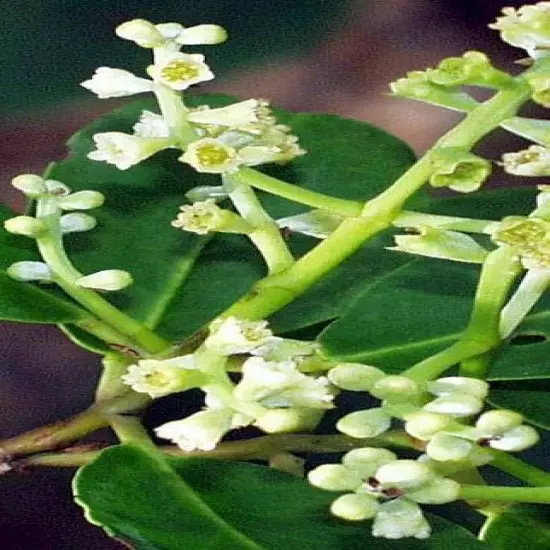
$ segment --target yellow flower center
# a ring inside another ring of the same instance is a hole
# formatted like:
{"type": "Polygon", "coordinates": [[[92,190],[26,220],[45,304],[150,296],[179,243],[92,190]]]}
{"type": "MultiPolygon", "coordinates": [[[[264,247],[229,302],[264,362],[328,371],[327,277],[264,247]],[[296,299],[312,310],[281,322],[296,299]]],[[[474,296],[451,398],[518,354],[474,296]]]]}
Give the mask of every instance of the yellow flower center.
{"type": "Polygon", "coordinates": [[[161,74],[163,79],[170,82],[180,82],[197,78],[200,72],[200,65],[193,62],[179,60],[171,62],[162,69],[161,74]]]}
{"type": "Polygon", "coordinates": [[[231,151],[221,146],[210,144],[197,148],[196,154],[199,161],[203,166],[207,166],[222,165],[228,161],[234,156],[231,151]]]}

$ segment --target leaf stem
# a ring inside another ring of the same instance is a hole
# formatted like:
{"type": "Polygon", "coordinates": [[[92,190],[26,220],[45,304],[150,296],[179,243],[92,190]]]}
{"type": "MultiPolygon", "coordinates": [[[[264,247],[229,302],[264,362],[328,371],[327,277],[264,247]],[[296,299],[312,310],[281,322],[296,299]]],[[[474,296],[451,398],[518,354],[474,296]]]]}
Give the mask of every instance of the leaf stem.
{"type": "Polygon", "coordinates": [[[550,503],[550,487],[511,487],[497,486],[475,485],[462,485],[461,489],[460,498],[464,500],[485,500],[534,503],[550,503]]]}
{"type": "Polygon", "coordinates": [[[550,473],[529,464],[511,454],[493,449],[485,449],[492,454],[493,458],[490,465],[519,479],[533,486],[542,487],[546,487],[550,486],[550,473]]]}

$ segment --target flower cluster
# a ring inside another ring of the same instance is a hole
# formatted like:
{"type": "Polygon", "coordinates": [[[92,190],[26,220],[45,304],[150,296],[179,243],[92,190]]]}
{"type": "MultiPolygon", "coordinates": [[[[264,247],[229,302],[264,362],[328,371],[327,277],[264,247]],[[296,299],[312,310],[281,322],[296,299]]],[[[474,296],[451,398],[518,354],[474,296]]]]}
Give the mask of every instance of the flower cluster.
{"type": "MultiPolygon", "coordinates": [[[[4,228],[11,233],[36,239],[40,242],[42,236],[60,240],[63,234],[88,231],[96,226],[95,217],[80,211],[93,209],[102,206],[105,197],[97,191],[87,190],[72,193],[69,187],[59,181],[48,179],[32,174],[23,174],[12,179],[12,185],[29,198],[37,201],[36,216],[22,215],[4,221],[4,228]]],[[[133,280],[130,274],[122,270],[110,269],[83,276],[75,270],[71,273],[71,283],[84,288],[106,291],[120,290],[131,284],[133,280]]],[[[56,269],[47,263],[36,261],[21,261],[13,263],[7,270],[8,275],[17,280],[28,282],[34,281],[45,283],[57,280],[56,269]]]]}
{"type": "Polygon", "coordinates": [[[90,159],[114,164],[120,170],[128,169],[164,149],[175,148],[185,151],[178,159],[200,172],[219,174],[235,171],[241,166],[253,166],[266,163],[285,162],[305,153],[298,145],[298,139],[289,133],[290,128],[277,122],[265,100],[252,99],[215,109],[205,106],[190,110],[184,105],[180,93],[193,85],[213,79],[214,75],[201,54],[180,52],[183,45],[216,44],[228,38],[225,30],[217,25],[202,25],[186,28],[177,23],[154,24],[146,20],[138,19],[120,25],[116,30],[119,37],[135,42],[139,46],[153,50],[154,63],[146,69],[150,79],[138,77],[125,70],[101,66],[91,78],[81,84],[101,98],[118,97],[150,92],[157,96],[163,115],[144,111],[132,134],[109,132],[93,135],[96,149],[88,155],[90,159]]]}
{"type": "Polygon", "coordinates": [[[184,419],[166,423],[156,429],[157,436],[173,441],[184,450],[209,450],[215,447],[225,433],[234,428],[253,424],[268,433],[294,431],[314,428],[325,410],[331,408],[335,390],[326,377],[301,372],[321,360],[315,344],[285,339],[274,336],[265,321],[249,321],[228,317],[215,320],[210,327],[210,334],[195,353],[164,360],[145,359],[129,367],[122,380],[137,392],[146,393],[155,398],[196,387],[201,388],[206,394],[205,409],[184,419]],[[242,364],[240,381],[235,385],[227,375],[226,364],[229,356],[249,354],[242,364]]]}

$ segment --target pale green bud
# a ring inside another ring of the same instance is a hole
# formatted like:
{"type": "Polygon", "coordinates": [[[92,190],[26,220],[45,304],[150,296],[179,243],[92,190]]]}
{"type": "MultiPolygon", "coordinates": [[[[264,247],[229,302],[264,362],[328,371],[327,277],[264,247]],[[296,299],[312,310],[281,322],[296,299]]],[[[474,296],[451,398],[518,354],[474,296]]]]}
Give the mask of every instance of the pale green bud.
{"type": "Polygon", "coordinates": [[[546,72],[534,72],[526,75],[526,79],[532,90],[532,97],[533,101],[547,108],[550,107],[550,71],[546,72]]]}
{"type": "Polygon", "coordinates": [[[110,291],[117,291],[125,288],[133,283],[133,279],[130,273],[122,270],[112,269],[110,270],[104,270],[85,276],[78,278],[75,282],[75,284],[81,287],[97,290],[110,291]]]}
{"type": "Polygon", "coordinates": [[[430,393],[437,396],[447,396],[459,392],[483,399],[488,395],[489,388],[489,384],[483,380],[473,378],[456,376],[458,377],[446,377],[437,379],[427,383],[427,388],[430,393]]]}
{"type": "Polygon", "coordinates": [[[361,485],[363,481],[359,475],[354,471],[340,464],[324,464],[312,470],[308,473],[308,479],[311,484],[322,489],[330,491],[355,491],[361,485]]]}
{"type": "Polygon", "coordinates": [[[429,81],[444,86],[476,85],[499,88],[504,87],[514,81],[512,76],[496,69],[492,66],[487,56],[481,52],[477,51],[467,51],[460,57],[452,57],[442,60],[437,69],[428,69],[427,73],[429,81]]]}
{"type": "Polygon", "coordinates": [[[294,233],[300,233],[320,239],[326,239],[342,222],[344,217],[336,213],[320,209],[316,209],[305,213],[293,216],[278,219],[277,223],[280,228],[289,230],[294,233]]]}
{"type": "Polygon", "coordinates": [[[429,457],[435,460],[443,462],[461,460],[467,457],[468,455],[474,447],[473,443],[466,439],[441,432],[434,435],[434,436],[429,442],[426,448],[426,452],[429,457]]]}
{"type": "Polygon", "coordinates": [[[97,191],[86,190],[77,192],[61,198],[58,202],[58,206],[63,210],[86,210],[100,207],[104,202],[105,198],[103,194],[97,191]]]}
{"type": "Polygon", "coordinates": [[[379,507],[378,501],[373,497],[367,494],[359,494],[351,493],[340,496],[333,502],[330,509],[332,514],[343,519],[350,521],[361,521],[374,517],[379,507]]]}
{"type": "Polygon", "coordinates": [[[14,279],[27,282],[34,281],[47,282],[51,282],[53,275],[49,267],[44,262],[28,261],[20,261],[22,262],[17,262],[8,267],[7,274],[14,279]]]}
{"type": "Polygon", "coordinates": [[[420,487],[407,492],[407,498],[422,504],[443,504],[457,500],[460,498],[461,487],[459,483],[451,479],[437,476],[420,487]]]}
{"type": "Polygon", "coordinates": [[[367,438],[374,437],[383,433],[389,429],[391,424],[391,416],[386,413],[382,408],[373,408],[373,409],[358,411],[346,415],[339,420],[336,426],[339,431],[354,438],[367,438]]]}
{"type": "Polygon", "coordinates": [[[382,537],[388,539],[399,539],[407,537],[413,537],[419,539],[425,539],[429,537],[431,533],[431,529],[420,508],[417,504],[409,500],[403,499],[397,499],[381,504],[374,519],[372,533],[374,537],[382,537]]]}
{"type": "Polygon", "coordinates": [[[407,401],[419,395],[421,389],[415,381],[405,376],[395,375],[388,375],[375,382],[369,391],[375,397],[382,400],[386,400],[390,402],[400,402],[407,401]]]}
{"type": "Polygon", "coordinates": [[[343,456],[342,463],[348,468],[357,472],[364,480],[374,476],[380,467],[398,459],[395,453],[383,448],[365,447],[351,450],[343,456]]]}
{"type": "Polygon", "coordinates": [[[218,25],[212,24],[203,24],[185,28],[174,38],[176,42],[182,45],[213,45],[221,43],[227,40],[228,34],[224,28],[218,25]]]}
{"type": "Polygon", "coordinates": [[[434,170],[429,180],[431,186],[436,187],[447,187],[458,192],[470,192],[479,189],[483,183],[491,173],[491,164],[490,162],[467,151],[458,148],[448,147],[437,149],[434,154],[433,165],[434,170]]]}
{"type": "Polygon", "coordinates": [[[135,20],[128,21],[115,28],[115,33],[121,38],[135,42],[139,46],[145,48],[153,48],[162,46],[165,42],[165,38],[161,32],[157,29],[153,23],[143,19],[133,19],[135,20]]]}
{"type": "Polygon", "coordinates": [[[384,465],[379,468],[374,476],[379,483],[385,488],[412,489],[420,486],[426,483],[433,474],[430,468],[424,464],[415,460],[398,460],[384,465]]]}
{"type": "Polygon", "coordinates": [[[43,178],[37,175],[31,174],[22,174],[12,179],[11,184],[14,187],[30,198],[37,198],[44,194],[48,191],[43,178]]]}
{"type": "Polygon", "coordinates": [[[477,414],[483,409],[483,401],[478,397],[464,393],[457,392],[437,398],[424,406],[425,411],[441,414],[446,414],[455,417],[464,417],[477,414]]]}
{"type": "Polygon", "coordinates": [[[255,420],[254,425],[267,433],[286,433],[308,431],[312,431],[319,423],[325,412],[321,409],[297,408],[291,407],[289,408],[283,408],[269,409],[262,415],[255,420]]]}
{"type": "Polygon", "coordinates": [[[208,199],[212,199],[218,202],[228,198],[228,194],[223,186],[199,186],[193,188],[184,195],[191,203],[202,202],[208,199]]]}
{"type": "Polygon", "coordinates": [[[356,363],[340,363],[329,371],[327,375],[331,383],[345,390],[356,391],[369,391],[376,382],[386,376],[384,372],[372,366],[356,363]]]}
{"type": "Polygon", "coordinates": [[[86,214],[80,213],[69,213],[60,217],[60,227],[63,234],[78,232],[84,232],[92,229],[96,226],[97,222],[95,218],[86,214]]]}
{"type": "Polygon", "coordinates": [[[420,411],[406,416],[405,431],[412,436],[423,441],[428,441],[437,433],[444,429],[452,421],[451,417],[442,414],[432,413],[424,411],[420,411]]]}
{"type": "Polygon", "coordinates": [[[522,425],[504,433],[503,435],[492,438],[489,442],[490,447],[507,452],[519,452],[533,446],[539,441],[540,437],[537,431],[529,425],[522,425]]]}
{"type": "Polygon", "coordinates": [[[30,216],[18,216],[4,221],[4,228],[9,232],[14,234],[21,235],[31,238],[36,238],[44,234],[47,228],[43,221],[30,216]]]}
{"type": "Polygon", "coordinates": [[[71,191],[70,187],[58,181],[54,180],[45,180],[45,184],[49,194],[53,196],[60,197],[64,197],[68,195],[71,191]]]}
{"type": "Polygon", "coordinates": [[[478,430],[489,436],[500,435],[521,425],[523,420],[522,415],[513,411],[507,410],[493,410],[483,413],[478,419],[475,425],[478,430]]]}
{"type": "Polygon", "coordinates": [[[481,246],[471,237],[462,233],[428,226],[417,227],[419,234],[398,235],[394,237],[397,246],[387,248],[391,250],[429,257],[469,263],[483,263],[488,253],[486,249],[481,246]]]}

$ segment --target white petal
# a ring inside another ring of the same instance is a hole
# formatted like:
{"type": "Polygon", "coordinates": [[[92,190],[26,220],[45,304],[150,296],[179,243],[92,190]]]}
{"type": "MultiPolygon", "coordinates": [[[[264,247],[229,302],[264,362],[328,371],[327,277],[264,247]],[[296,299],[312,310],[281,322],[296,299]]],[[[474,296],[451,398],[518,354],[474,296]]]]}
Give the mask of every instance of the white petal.
{"type": "Polygon", "coordinates": [[[418,505],[410,501],[402,499],[398,499],[381,504],[379,508],[374,520],[372,531],[373,536],[391,539],[400,539],[406,537],[413,537],[421,539],[428,538],[431,533],[431,529],[423,515],[422,511],[418,505]]]}

